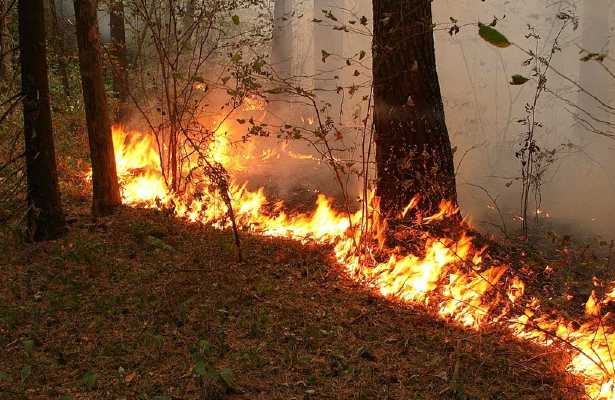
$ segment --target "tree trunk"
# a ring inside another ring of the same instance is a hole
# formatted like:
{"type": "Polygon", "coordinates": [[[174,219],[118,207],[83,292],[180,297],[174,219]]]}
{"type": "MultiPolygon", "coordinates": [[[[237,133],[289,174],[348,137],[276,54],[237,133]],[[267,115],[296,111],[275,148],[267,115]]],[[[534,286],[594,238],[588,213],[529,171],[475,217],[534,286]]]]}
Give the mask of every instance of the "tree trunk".
{"type": "Polygon", "coordinates": [[[128,67],[124,13],[124,9],[123,0],[110,0],[110,27],[111,43],[110,52],[112,60],[113,89],[119,100],[119,108],[117,114],[118,121],[122,120],[126,113],[126,109],[129,97],[128,84],[128,67]]]}
{"type": "Polygon", "coordinates": [[[436,66],[432,23],[431,0],[373,0],[374,37],[373,42],[373,75],[374,85],[376,162],[377,172],[376,194],[381,200],[381,210],[385,216],[396,218],[414,196],[420,195],[422,200],[417,210],[423,214],[437,211],[441,199],[456,202],[456,192],[453,156],[446,125],[436,66]]]}
{"type": "Polygon", "coordinates": [[[290,76],[291,70],[292,39],[291,22],[292,7],[290,5],[290,0],[275,0],[274,11],[273,31],[272,36],[271,63],[276,72],[283,80],[290,76]]]}
{"type": "Polygon", "coordinates": [[[93,205],[92,209],[95,216],[109,215],[121,202],[115,162],[113,144],[101,63],[101,47],[100,36],[97,24],[96,0],[74,0],[75,14],[80,67],[92,166],[93,198],[93,205]]]}
{"type": "Polygon", "coordinates": [[[65,233],[65,221],[61,203],[56,166],[48,83],[43,0],[19,0],[18,7],[20,51],[24,115],[25,150],[28,193],[28,224],[30,236],[35,241],[57,239],[65,233]]]}
{"type": "MultiPolygon", "coordinates": [[[[292,44],[293,37],[291,25],[291,15],[292,11],[291,0],[275,0],[274,7],[274,14],[271,47],[271,66],[276,78],[287,82],[292,86],[288,80],[291,76],[292,64],[293,42],[292,44]]],[[[283,119],[287,118],[291,113],[291,103],[287,93],[281,93],[270,96],[269,108],[272,113],[283,119]]]]}
{"type": "Polygon", "coordinates": [[[341,95],[338,91],[338,87],[342,86],[341,75],[345,64],[343,60],[343,31],[333,29],[334,26],[342,24],[336,21],[344,14],[339,8],[344,8],[344,2],[340,0],[314,0],[313,18],[322,22],[314,22],[313,40],[314,62],[314,88],[319,100],[330,103],[329,115],[336,118],[340,113],[341,95]]]}
{"type": "MultiPolygon", "coordinates": [[[[584,0],[583,5],[583,15],[581,21],[581,48],[587,52],[592,53],[607,54],[610,37],[609,17],[611,6],[611,1],[604,1],[594,2],[590,0],[584,0]]],[[[607,104],[612,104],[610,85],[605,84],[606,76],[601,66],[595,61],[580,62],[579,82],[582,87],[607,104]]],[[[580,91],[578,101],[579,106],[590,113],[597,119],[605,121],[611,120],[609,114],[591,98],[580,91]]],[[[577,128],[578,143],[584,147],[592,143],[592,137],[586,126],[579,124],[577,128]]],[[[588,53],[582,53],[581,57],[588,53]]],[[[604,127],[598,126],[599,129],[604,127]]]]}
{"type": "Polygon", "coordinates": [[[0,80],[7,81],[12,78],[12,65],[11,67],[12,53],[11,48],[12,46],[10,32],[11,13],[8,9],[9,3],[0,1],[0,80]]]}
{"type": "Polygon", "coordinates": [[[67,51],[64,41],[64,37],[59,24],[55,0],[50,0],[50,6],[52,29],[54,49],[58,64],[58,71],[60,75],[64,94],[66,97],[70,97],[70,84],[68,72],[67,51]]]}

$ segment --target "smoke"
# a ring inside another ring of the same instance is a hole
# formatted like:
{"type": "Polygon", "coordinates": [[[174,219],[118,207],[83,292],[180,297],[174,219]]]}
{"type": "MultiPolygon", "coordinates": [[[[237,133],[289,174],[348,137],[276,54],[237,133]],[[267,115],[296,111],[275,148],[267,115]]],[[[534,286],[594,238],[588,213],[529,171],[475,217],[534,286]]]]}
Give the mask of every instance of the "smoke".
{"type": "MultiPolygon", "coordinates": [[[[611,130],[615,82],[609,71],[593,60],[584,63],[581,58],[591,53],[607,54],[610,47],[610,26],[615,8],[608,2],[579,1],[548,4],[543,2],[494,0],[480,3],[470,0],[442,0],[433,3],[438,70],[449,132],[454,147],[459,198],[465,216],[482,229],[513,232],[520,227],[521,187],[521,161],[518,156],[527,128],[518,122],[526,117],[526,105],[533,100],[537,88],[534,79],[518,87],[508,83],[516,73],[532,79],[532,69],[523,63],[529,57],[514,46],[504,49],[495,48],[479,38],[477,23],[497,21],[496,28],[518,46],[543,54],[550,54],[562,22],[557,13],[565,12],[579,16],[579,29],[568,28],[560,35],[552,66],[570,81],[549,71],[546,92],[541,95],[537,105],[536,143],[545,155],[541,161],[544,170],[531,197],[530,211],[541,209],[537,215],[530,213],[533,225],[578,234],[599,234],[609,238],[615,236],[615,142],[602,134],[611,130]],[[602,106],[577,87],[575,82],[602,101],[602,106]],[[452,20],[461,28],[459,33],[449,33],[452,20]],[[540,40],[526,37],[530,25],[540,40]]],[[[319,191],[342,200],[342,190],[321,145],[314,147],[320,121],[324,126],[329,115],[337,137],[331,140],[332,154],[345,171],[360,171],[354,162],[360,161],[364,119],[367,114],[371,75],[371,1],[287,1],[285,7],[293,12],[283,17],[281,53],[272,52],[268,44],[257,50],[283,61],[294,87],[302,87],[316,94],[316,109],[305,98],[268,96],[270,103],[257,110],[242,110],[232,115],[226,127],[229,154],[240,161],[232,170],[238,183],[249,182],[251,189],[262,185],[275,197],[285,199],[293,205],[309,204],[319,191]],[[250,119],[266,124],[273,135],[242,140],[248,127],[236,121],[250,119]],[[301,128],[302,138],[286,140],[284,133],[278,136],[279,126],[289,125],[301,128]]],[[[350,173],[351,179],[342,179],[352,200],[360,191],[360,178],[350,173]]],[[[223,102],[224,94],[208,94],[213,116],[223,102]]],[[[605,56],[604,65],[611,65],[611,59],[605,56]]]]}
{"type": "MultiPolygon", "coordinates": [[[[508,83],[514,73],[532,77],[531,69],[523,65],[528,56],[515,48],[499,49],[490,46],[479,38],[475,29],[471,28],[452,36],[445,31],[436,32],[438,66],[443,94],[446,104],[447,121],[453,144],[457,147],[456,158],[461,165],[458,172],[458,189],[463,210],[475,223],[503,224],[492,199],[496,200],[505,224],[514,229],[519,225],[521,163],[515,153],[520,149],[526,128],[517,121],[525,117],[526,104],[532,102],[537,82],[531,81],[521,86],[513,86],[508,83]]],[[[580,114],[598,129],[608,129],[608,124],[597,124],[574,106],[578,105],[599,119],[609,121],[609,114],[572,83],[551,72],[547,75],[547,92],[542,95],[537,106],[537,119],[542,125],[536,129],[537,144],[542,151],[553,150],[553,163],[546,163],[537,195],[532,194],[532,207],[540,207],[540,224],[565,231],[613,236],[612,226],[615,222],[615,141],[594,132],[581,124],[574,114],[580,114]]],[[[579,18],[579,29],[568,29],[559,37],[553,63],[555,69],[578,83],[607,104],[613,104],[613,92],[604,89],[613,85],[612,78],[596,63],[580,61],[580,49],[600,53],[609,51],[609,24],[611,9],[609,2],[577,2],[576,6],[563,2],[551,5],[539,2],[517,2],[493,1],[480,6],[468,1],[434,1],[434,17],[439,23],[453,17],[461,24],[491,21],[498,17],[496,28],[519,46],[548,55],[563,21],[556,16],[561,12],[576,13],[579,18]],[[526,37],[530,25],[540,37],[537,48],[535,39],[526,37]]]]}

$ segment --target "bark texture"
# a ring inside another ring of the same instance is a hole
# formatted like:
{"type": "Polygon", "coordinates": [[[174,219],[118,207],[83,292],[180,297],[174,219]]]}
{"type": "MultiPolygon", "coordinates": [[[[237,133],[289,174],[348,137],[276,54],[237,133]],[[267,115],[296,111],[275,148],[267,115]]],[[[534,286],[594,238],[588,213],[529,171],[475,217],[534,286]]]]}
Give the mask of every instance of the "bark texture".
{"type": "Polygon", "coordinates": [[[12,72],[12,42],[9,28],[11,23],[11,14],[8,3],[0,0],[0,80],[7,80],[11,78],[12,72]]]}
{"type": "Polygon", "coordinates": [[[373,65],[377,178],[376,193],[381,199],[381,211],[387,216],[396,218],[414,196],[420,195],[422,199],[418,209],[422,214],[437,211],[440,201],[444,199],[456,202],[456,192],[453,156],[445,120],[444,111],[437,74],[432,24],[431,0],[373,0],[374,33],[373,44],[373,65]]]}
{"type": "Polygon", "coordinates": [[[113,88],[120,103],[118,111],[117,119],[120,120],[126,115],[126,109],[129,97],[128,78],[128,64],[125,27],[124,14],[124,6],[122,0],[110,0],[110,27],[111,43],[110,52],[112,60],[113,88]]]}
{"type": "Polygon", "coordinates": [[[109,215],[121,202],[119,187],[116,169],[107,100],[103,79],[100,35],[97,23],[96,0],[74,0],[77,36],[81,77],[87,123],[88,136],[92,166],[93,200],[92,210],[95,216],[109,215]]]}
{"type": "Polygon", "coordinates": [[[19,32],[24,124],[28,209],[28,224],[31,239],[38,241],[56,239],[65,233],[65,222],[58,185],[48,85],[44,15],[43,0],[19,0],[18,5],[19,32]]]}

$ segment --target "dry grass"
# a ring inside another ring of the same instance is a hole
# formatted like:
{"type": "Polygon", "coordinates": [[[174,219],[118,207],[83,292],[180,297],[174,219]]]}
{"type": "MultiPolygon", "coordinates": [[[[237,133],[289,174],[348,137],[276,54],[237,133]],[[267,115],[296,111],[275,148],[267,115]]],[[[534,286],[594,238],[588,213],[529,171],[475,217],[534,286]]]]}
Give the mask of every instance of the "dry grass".
{"type": "Polygon", "coordinates": [[[433,317],[426,309],[392,303],[357,285],[327,258],[327,250],[286,240],[244,237],[245,264],[236,264],[230,234],[183,222],[159,212],[124,209],[111,218],[94,223],[88,217],[86,201],[77,198],[68,202],[73,222],[68,236],[59,242],[27,244],[2,236],[0,275],[0,399],[413,399],[580,399],[580,389],[564,371],[564,354],[513,340],[504,330],[467,331],[433,317]]]}

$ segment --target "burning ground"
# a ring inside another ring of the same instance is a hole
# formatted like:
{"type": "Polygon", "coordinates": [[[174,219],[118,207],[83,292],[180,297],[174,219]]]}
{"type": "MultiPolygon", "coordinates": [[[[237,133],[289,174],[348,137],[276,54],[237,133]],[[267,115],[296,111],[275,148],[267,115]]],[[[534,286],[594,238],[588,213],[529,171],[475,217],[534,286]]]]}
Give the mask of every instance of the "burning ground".
{"type": "Polygon", "coordinates": [[[466,398],[485,399],[552,399],[579,398],[584,389],[564,370],[570,356],[558,347],[545,348],[514,339],[507,329],[492,327],[478,331],[443,322],[424,307],[388,300],[350,279],[344,268],[336,264],[326,247],[300,244],[290,240],[244,235],[245,264],[236,263],[231,235],[197,224],[186,223],[157,211],[124,208],[117,215],[92,224],[86,198],[69,199],[70,213],[74,218],[69,236],[60,241],[32,246],[3,242],[2,253],[9,256],[2,268],[0,327],[4,362],[0,363],[0,392],[5,399],[38,399],[61,398],[84,399],[402,399],[466,398]]]}
{"type": "MultiPolygon", "coordinates": [[[[304,214],[288,212],[281,203],[271,203],[262,190],[250,191],[240,185],[232,185],[233,205],[244,239],[244,263],[236,263],[233,240],[227,231],[226,209],[207,185],[182,197],[167,192],[146,134],[115,130],[114,139],[125,204],[138,207],[123,209],[120,214],[92,224],[86,208],[87,173],[67,178],[73,229],[65,240],[31,247],[14,240],[5,240],[3,253],[11,256],[3,273],[1,328],[7,363],[1,370],[2,391],[6,397],[44,398],[68,395],[72,398],[392,398],[612,398],[612,334],[609,311],[608,272],[592,281],[593,267],[572,279],[585,287],[573,287],[565,276],[592,251],[584,250],[579,258],[568,245],[567,256],[551,263],[529,259],[526,250],[514,251],[488,242],[486,247],[465,226],[446,222],[446,217],[458,211],[443,203],[441,212],[398,230],[391,243],[383,247],[377,243],[382,221],[368,220],[373,236],[367,257],[354,251],[358,231],[349,227],[362,221],[360,211],[349,217],[336,210],[325,196],[320,196],[313,211],[304,214]],[[563,302],[553,293],[565,293],[563,302]]],[[[226,161],[224,147],[212,150],[221,163],[226,161]]]]}

